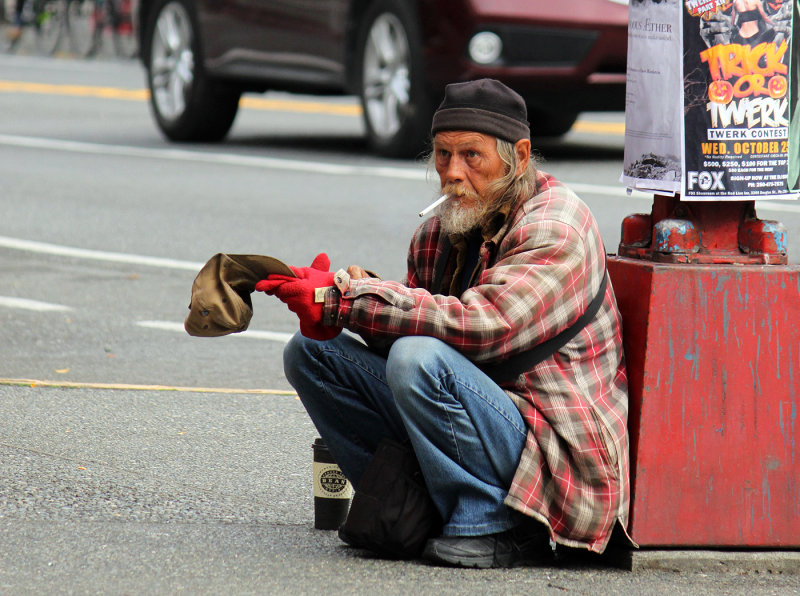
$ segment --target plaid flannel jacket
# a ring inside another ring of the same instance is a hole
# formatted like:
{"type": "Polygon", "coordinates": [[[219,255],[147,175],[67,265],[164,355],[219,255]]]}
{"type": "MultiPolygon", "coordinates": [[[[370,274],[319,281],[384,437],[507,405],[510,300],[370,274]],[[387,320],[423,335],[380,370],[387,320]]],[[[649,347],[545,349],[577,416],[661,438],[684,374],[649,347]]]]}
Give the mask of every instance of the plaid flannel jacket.
{"type": "MultiPolygon", "coordinates": [[[[344,270],[336,273],[340,296],[330,292],[325,305],[325,323],[345,327],[362,336],[371,346],[408,335],[422,335],[440,338],[479,365],[498,361],[546,341],[573,323],[584,311],[599,288],[605,272],[605,252],[596,223],[587,206],[572,191],[547,174],[539,172],[536,195],[515,205],[490,234],[480,249],[480,260],[469,289],[459,296],[447,295],[463,257],[444,255],[437,217],[426,220],[415,232],[408,255],[408,275],[403,283],[373,279],[351,280],[344,270]],[[432,288],[435,261],[449,257],[440,288],[432,288]]],[[[629,451],[627,431],[627,381],[622,352],[621,321],[610,282],[598,314],[581,332],[556,353],[513,381],[500,383],[525,418],[530,432],[505,504],[547,524],[555,541],[603,553],[617,519],[627,528],[629,500],[629,451]]]]}

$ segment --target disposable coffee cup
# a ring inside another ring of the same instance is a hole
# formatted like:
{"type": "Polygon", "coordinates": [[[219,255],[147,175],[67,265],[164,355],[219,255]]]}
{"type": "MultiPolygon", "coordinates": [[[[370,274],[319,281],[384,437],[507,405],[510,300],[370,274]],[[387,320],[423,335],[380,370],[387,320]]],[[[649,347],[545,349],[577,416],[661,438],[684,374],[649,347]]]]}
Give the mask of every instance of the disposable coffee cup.
{"type": "Polygon", "coordinates": [[[352,487],[331,455],[323,439],[317,438],[312,445],[313,451],[314,519],[314,528],[324,530],[338,530],[346,519],[352,495],[352,487]]]}

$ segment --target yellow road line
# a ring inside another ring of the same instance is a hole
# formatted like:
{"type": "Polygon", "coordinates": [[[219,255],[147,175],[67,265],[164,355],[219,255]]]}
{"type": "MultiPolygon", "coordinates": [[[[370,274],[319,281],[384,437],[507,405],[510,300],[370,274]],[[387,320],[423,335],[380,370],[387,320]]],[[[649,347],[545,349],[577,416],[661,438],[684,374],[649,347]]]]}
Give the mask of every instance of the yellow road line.
{"type": "MultiPolygon", "coordinates": [[[[571,129],[576,132],[601,134],[624,135],[625,129],[625,124],[621,122],[603,122],[583,120],[578,120],[571,129]]],[[[534,135],[535,133],[535,125],[534,127],[534,135]]]]}
{"type": "Polygon", "coordinates": [[[362,110],[359,105],[335,105],[318,102],[305,102],[289,100],[266,99],[255,97],[250,97],[244,96],[240,101],[241,107],[265,110],[328,114],[350,116],[361,116],[362,110]]]}
{"type": "Polygon", "coordinates": [[[258,395],[294,396],[297,394],[293,391],[269,389],[216,388],[155,385],[100,383],[57,381],[26,379],[0,378],[0,385],[57,388],[98,389],[117,390],[140,391],[180,392],[258,395]]]}
{"type": "MultiPolygon", "coordinates": [[[[126,89],[110,87],[58,84],[48,84],[17,81],[0,80],[0,92],[41,94],[125,100],[130,101],[147,101],[150,92],[146,89],[126,89]]],[[[239,105],[245,108],[259,110],[325,114],[357,117],[363,112],[359,105],[345,104],[332,104],[320,102],[289,100],[244,96],[239,105]]],[[[624,123],[578,120],[573,127],[573,131],[582,133],[620,135],[624,134],[624,123]]]]}
{"type": "Polygon", "coordinates": [[[8,92],[74,96],[81,97],[93,97],[140,101],[145,100],[150,96],[146,89],[131,90],[118,88],[75,85],[32,83],[26,82],[0,80],[0,91],[8,92]]]}
{"type": "MultiPolygon", "coordinates": [[[[149,89],[128,89],[79,85],[33,83],[29,82],[0,80],[0,92],[25,93],[82,97],[89,97],[135,101],[146,101],[149,97],[149,89]]],[[[333,105],[321,102],[315,102],[243,97],[240,103],[242,107],[261,110],[301,112],[353,116],[358,116],[362,113],[359,105],[333,105]]]]}

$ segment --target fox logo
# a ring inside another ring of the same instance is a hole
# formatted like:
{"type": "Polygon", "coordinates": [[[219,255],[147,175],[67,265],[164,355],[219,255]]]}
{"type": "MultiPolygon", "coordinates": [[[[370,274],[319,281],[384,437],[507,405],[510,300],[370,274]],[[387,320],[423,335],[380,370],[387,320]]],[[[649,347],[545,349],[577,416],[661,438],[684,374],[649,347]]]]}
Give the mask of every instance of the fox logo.
{"type": "Polygon", "coordinates": [[[703,171],[699,172],[695,171],[688,171],[687,190],[694,190],[696,185],[701,191],[718,190],[725,190],[725,186],[722,179],[725,171],[703,171]]]}

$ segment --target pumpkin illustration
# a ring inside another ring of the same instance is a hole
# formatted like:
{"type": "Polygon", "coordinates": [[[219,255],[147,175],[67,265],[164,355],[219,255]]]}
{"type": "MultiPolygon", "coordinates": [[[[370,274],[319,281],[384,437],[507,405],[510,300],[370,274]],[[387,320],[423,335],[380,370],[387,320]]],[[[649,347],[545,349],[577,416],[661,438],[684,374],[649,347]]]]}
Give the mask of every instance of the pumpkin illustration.
{"type": "Polygon", "coordinates": [[[773,14],[777,13],[780,9],[783,3],[783,0],[771,0],[767,3],[767,7],[772,15],[773,14]]]}
{"type": "Polygon", "coordinates": [[[733,86],[728,81],[722,80],[716,80],[709,85],[708,94],[710,101],[721,104],[726,104],[730,102],[733,97],[733,86]]]}
{"type": "Polygon", "coordinates": [[[782,75],[775,75],[769,80],[768,87],[769,93],[772,98],[779,98],[785,96],[787,89],[787,79],[782,75]]]}

